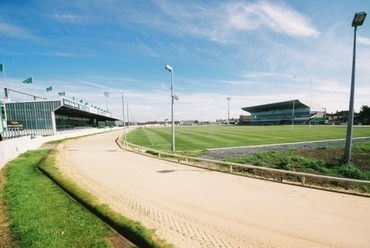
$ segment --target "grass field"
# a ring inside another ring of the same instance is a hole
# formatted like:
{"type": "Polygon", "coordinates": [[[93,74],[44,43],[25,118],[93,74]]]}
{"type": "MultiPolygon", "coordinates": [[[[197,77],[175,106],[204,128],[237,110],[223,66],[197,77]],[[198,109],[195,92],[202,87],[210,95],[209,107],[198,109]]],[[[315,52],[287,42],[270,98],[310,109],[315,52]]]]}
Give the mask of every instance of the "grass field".
{"type": "MultiPolygon", "coordinates": [[[[196,157],[200,156],[206,153],[206,148],[213,148],[247,146],[270,144],[288,143],[325,140],[345,139],[347,128],[344,126],[310,126],[272,126],[220,126],[186,126],[176,127],[176,153],[196,157]]],[[[242,164],[247,164],[284,170],[339,177],[363,180],[370,180],[370,142],[361,142],[352,146],[352,157],[351,162],[352,166],[348,166],[343,157],[344,153],[344,147],[319,148],[310,150],[300,150],[294,149],[290,150],[265,152],[236,157],[231,157],[224,159],[227,161],[242,164]]],[[[132,143],[157,150],[169,151],[171,147],[171,127],[151,127],[149,128],[139,128],[129,133],[127,140],[132,143]]],[[[370,137],[370,127],[360,126],[355,126],[353,130],[353,137],[370,137]]],[[[367,193],[370,192],[370,186],[354,185],[352,189],[367,193]]]]}
{"type": "MultiPolygon", "coordinates": [[[[175,128],[175,136],[176,150],[203,150],[210,148],[230,147],[285,143],[339,139],[345,139],[347,130],[346,126],[305,126],[299,125],[293,126],[248,126],[206,125],[204,126],[180,126],[175,128]]],[[[148,127],[146,128],[139,128],[128,134],[127,137],[128,142],[142,146],[158,150],[171,150],[171,127],[148,127]]],[[[353,137],[370,137],[370,127],[360,126],[355,126],[353,130],[353,137]]]]}

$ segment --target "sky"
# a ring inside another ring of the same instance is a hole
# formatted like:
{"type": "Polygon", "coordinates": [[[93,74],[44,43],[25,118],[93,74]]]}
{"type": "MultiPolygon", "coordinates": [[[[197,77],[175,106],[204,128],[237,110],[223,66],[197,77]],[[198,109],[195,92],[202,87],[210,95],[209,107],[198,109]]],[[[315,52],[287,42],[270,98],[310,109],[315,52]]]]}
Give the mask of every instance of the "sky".
{"type": "MultiPolygon", "coordinates": [[[[214,121],[218,119],[235,118],[249,114],[240,108],[282,101],[298,99],[309,105],[318,104],[329,113],[348,109],[352,69],[354,29],[351,25],[355,12],[370,11],[370,1],[366,0],[297,0],[251,1],[215,0],[210,1],[192,0],[139,0],[135,1],[105,0],[66,0],[62,1],[48,0],[26,0],[22,1],[0,0],[0,61],[5,69],[0,75],[0,86],[49,99],[59,99],[58,92],[65,92],[66,97],[108,110],[122,119],[122,96],[124,100],[125,111],[133,121],[162,121],[171,118],[171,73],[164,68],[169,64],[173,69],[173,91],[180,98],[174,102],[174,120],[214,121]],[[21,83],[30,76],[34,79],[32,84],[21,83]],[[105,97],[104,92],[108,92],[110,97],[105,97]],[[51,85],[53,90],[46,91],[51,85]]],[[[370,16],[357,30],[355,96],[354,106],[357,113],[364,104],[370,106],[370,16]]],[[[32,100],[32,97],[10,91],[10,101],[32,100]]],[[[5,98],[1,89],[0,98],[5,98]]]]}

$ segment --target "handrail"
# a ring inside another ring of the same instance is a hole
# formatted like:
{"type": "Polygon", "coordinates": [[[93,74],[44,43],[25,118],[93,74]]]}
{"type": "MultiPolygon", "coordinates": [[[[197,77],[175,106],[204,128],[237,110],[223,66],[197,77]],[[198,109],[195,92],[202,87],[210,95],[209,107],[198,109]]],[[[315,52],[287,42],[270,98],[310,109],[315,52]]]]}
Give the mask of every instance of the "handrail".
{"type": "MultiPolygon", "coordinates": [[[[134,147],[133,151],[153,157],[153,156],[144,152],[149,151],[158,154],[158,158],[163,159],[163,156],[173,157],[178,159],[177,162],[182,163],[181,161],[185,161],[188,165],[190,160],[194,161],[205,162],[216,164],[228,165],[231,173],[233,173],[233,167],[246,168],[256,170],[266,171],[276,173],[280,175],[288,175],[299,176],[301,180],[302,185],[305,186],[306,178],[310,178],[321,179],[329,180],[335,182],[352,183],[366,185],[370,185],[370,181],[361,180],[355,179],[344,178],[329,176],[299,172],[290,171],[258,166],[242,164],[230,162],[209,159],[192,157],[170,153],[156,150],[150,148],[137,145],[125,141],[124,146],[134,147]]],[[[203,168],[207,168],[206,166],[202,166],[191,164],[194,166],[203,168]]],[[[170,160],[174,163],[176,161],[170,160]]]]}

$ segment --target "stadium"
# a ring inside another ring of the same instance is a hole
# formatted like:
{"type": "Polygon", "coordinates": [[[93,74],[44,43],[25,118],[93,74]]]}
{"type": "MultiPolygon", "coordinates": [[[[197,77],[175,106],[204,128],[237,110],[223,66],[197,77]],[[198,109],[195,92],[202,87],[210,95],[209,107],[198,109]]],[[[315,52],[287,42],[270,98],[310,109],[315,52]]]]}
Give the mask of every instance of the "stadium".
{"type": "Polygon", "coordinates": [[[1,102],[1,110],[0,115],[1,119],[0,134],[4,138],[18,137],[26,135],[43,136],[55,135],[59,132],[88,128],[96,128],[110,126],[114,126],[119,119],[115,117],[108,111],[94,106],[90,106],[74,100],[63,97],[59,99],[51,100],[34,96],[34,101],[10,101],[8,95],[8,89],[5,88],[5,100],[1,102]]]}
{"type": "Polygon", "coordinates": [[[263,125],[275,125],[292,124],[290,123],[299,124],[325,124],[325,116],[326,112],[324,108],[317,104],[306,104],[296,98],[295,100],[289,100],[291,101],[278,102],[248,107],[244,107],[241,109],[251,114],[247,117],[241,115],[239,122],[240,124],[263,125]]]}
{"type": "MultiPolygon", "coordinates": [[[[51,100],[34,96],[34,101],[10,101],[8,94],[9,89],[5,88],[5,99],[1,104],[1,115],[2,122],[0,128],[0,132],[3,138],[8,138],[26,135],[47,136],[56,134],[60,132],[86,128],[96,128],[110,126],[114,126],[116,122],[121,120],[106,110],[94,106],[90,106],[65,97],[58,99],[51,100]]],[[[281,125],[294,123],[295,124],[325,124],[325,109],[317,104],[306,104],[296,98],[296,100],[286,101],[246,107],[241,108],[245,111],[250,113],[250,115],[240,116],[238,124],[261,125],[281,125]]]]}

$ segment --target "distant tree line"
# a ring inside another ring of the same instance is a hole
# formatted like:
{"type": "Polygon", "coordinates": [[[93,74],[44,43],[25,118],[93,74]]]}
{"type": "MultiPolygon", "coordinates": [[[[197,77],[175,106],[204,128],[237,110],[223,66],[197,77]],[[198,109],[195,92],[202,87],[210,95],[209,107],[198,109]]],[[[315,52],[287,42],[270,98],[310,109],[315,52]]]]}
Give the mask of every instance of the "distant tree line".
{"type": "Polygon", "coordinates": [[[370,123],[370,107],[366,105],[363,105],[361,108],[360,112],[358,113],[357,118],[360,123],[361,121],[363,125],[369,125],[370,123]]]}

